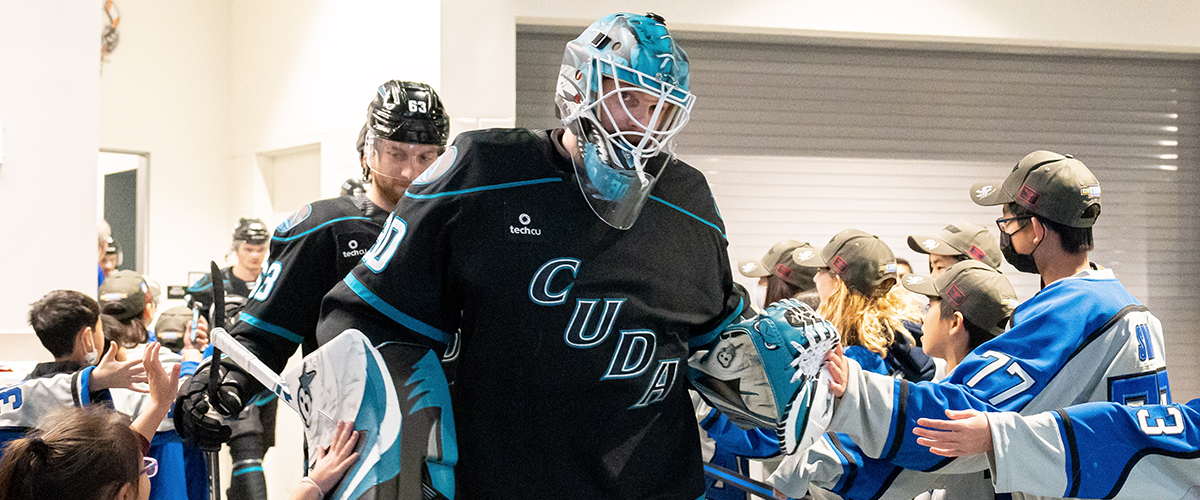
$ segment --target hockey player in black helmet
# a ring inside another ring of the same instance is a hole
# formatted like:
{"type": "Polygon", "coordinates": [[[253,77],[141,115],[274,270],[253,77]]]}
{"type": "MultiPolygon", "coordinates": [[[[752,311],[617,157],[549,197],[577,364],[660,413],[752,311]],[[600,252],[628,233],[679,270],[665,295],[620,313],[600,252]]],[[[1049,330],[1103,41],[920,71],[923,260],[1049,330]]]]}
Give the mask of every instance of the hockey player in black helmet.
{"type": "MultiPolygon", "coordinates": [[[[240,218],[232,233],[230,253],[236,256],[235,264],[222,269],[226,295],[236,295],[244,298],[249,296],[262,270],[264,261],[267,256],[269,233],[264,222],[256,218],[240,218]]],[[[206,273],[203,277],[188,287],[187,291],[190,296],[187,305],[191,307],[196,306],[207,316],[212,303],[212,277],[206,273]]]]}
{"type": "MultiPolygon", "coordinates": [[[[449,120],[438,94],[426,83],[392,80],[380,85],[367,109],[366,121],[360,134],[358,147],[366,190],[317,201],[302,207],[276,228],[270,239],[270,258],[231,334],[277,373],[300,344],[306,356],[318,346],[315,330],[323,296],[353,267],[372,246],[392,210],[412,181],[436,160],[449,135],[449,120]]],[[[181,436],[190,443],[209,446],[222,441],[224,423],[205,415],[209,404],[204,400],[208,381],[207,368],[203,367],[200,374],[181,390],[174,417],[181,436]]],[[[244,373],[225,363],[222,368],[231,367],[221,386],[232,388],[239,400],[219,409],[225,414],[237,414],[264,387],[244,373]]]]}
{"type": "Polygon", "coordinates": [[[390,81],[381,86],[368,109],[368,117],[360,134],[358,146],[367,196],[372,202],[388,211],[392,210],[412,181],[424,171],[444,151],[449,132],[449,119],[444,110],[440,98],[432,88],[423,83],[390,81]]]}
{"type": "MultiPolygon", "coordinates": [[[[746,425],[772,425],[787,419],[779,434],[792,452],[807,442],[808,383],[835,334],[797,301],[773,306],[757,324],[736,324],[747,304],[732,280],[723,225],[703,173],[672,156],[673,138],[686,123],[696,97],[689,92],[687,54],[675,43],[661,17],[621,13],[600,18],[566,46],[554,96],[564,127],[551,130],[494,129],[465,132],[406,192],[376,243],[323,299],[318,339],[346,338],[357,330],[375,346],[389,373],[397,401],[363,400],[355,424],[369,432],[363,457],[381,457],[351,474],[335,498],[419,498],[424,492],[464,499],[518,498],[693,499],[705,496],[696,416],[685,387],[690,356],[723,340],[729,341],[703,368],[724,370],[712,390],[735,398],[725,408],[742,410],[746,425]],[[454,338],[460,338],[453,389],[437,364],[438,355],[454,349],[454,338]],[[429,489],[419,480],[428,473],[429,489]]],[[[330,392],[317,384],[311,394],[330,392]]]]}

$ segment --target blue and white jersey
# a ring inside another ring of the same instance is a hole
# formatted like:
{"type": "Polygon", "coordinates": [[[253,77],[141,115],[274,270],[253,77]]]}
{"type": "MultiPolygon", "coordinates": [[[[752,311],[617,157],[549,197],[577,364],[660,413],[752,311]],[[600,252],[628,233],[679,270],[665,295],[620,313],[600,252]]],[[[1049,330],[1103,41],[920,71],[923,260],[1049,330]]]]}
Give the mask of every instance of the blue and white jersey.
{"type": "MultiPolygon", "coordinates": [[[[926,447],[918,445],[912,431],[918,418],[944,419],[944,410],[972,408],[983,411],[1009,411],[1032,414],[1091,401],[1111,401],[1126,404],[1157,404],[1170,402],[1161,325],[1157,319],[1118,282],[1110,270],[1088,270],[1052,283],[1015,310],[1012,329],[977,348],[958,365],[947,380],[937,383],[910,383],[863,372],[854,365],[860,381],[853,380],[839,410],[845,418],[835,417],[829,428],[850,434],[868,456],[883,460],[866,466],[874,472],[859,470],[855,480],[863,498],[881,498],[889,487],[897,488],[895,466],[918,471],[957,474],[986,470],[987,462],[979,457],[966,457],[955,460],[931,454],[926,447]],[[845,407],[859,405],[870,410],[850,410],[845,407]]],[[[785,471],[782,466],[773,478],[776,485],[794,490],[807,486],[798,464],[785,471]]]]}
{"type": "MultiPolygon", "coordinates": [[[[325,297],[318,334],[322,340],[354,327],[376,343],[403,343],[441,352],[457,330],[461,340],[452,402],[458,440],[456,481],[458,498],[697,499],[705,493],[696,421],[684,378],[690,344],[708,344],[738,315],[742,305],[733,287],[723,225],[703,174],[679,161],[653,167],[660,177],[634,226],[619,231],[599,220],[582,196],[570,159],[557,143],[560,132],[495,129],[460,134],[452,147],[411,186],[361,264],[325,297]]],[[[429,442],[427,430],[415,443],[423,453],[429,442]]],[[[413,367],[388,364],[397,374],[413,367]]],[[[400,378],[396,388],[413,386],[400,378]]]]}
{"type": "Polygon", "coordinates": [[[0,387],[0,445],[21,437],[28,431],[43,423],[46,416],[63,407],[72,406],[85,406],[91,404],[94,397],[107,396],[107,390],[93,393],[90,388],[90,376],[95,367],[89,366],[73,373],[61,373],[22,381],[16,384],[0,387]]]}
{"type": "Polygon", "coordinates": [[[1126,406],[1110,403],[1089,403],[1029,416],[1012,413],[988,414],[995,446],[993,467],[997,491],[1020,491],[1032,494],[1076,498],[1161,499],[1200,498],[1200,398],[1185,404],[1126,406]]]}

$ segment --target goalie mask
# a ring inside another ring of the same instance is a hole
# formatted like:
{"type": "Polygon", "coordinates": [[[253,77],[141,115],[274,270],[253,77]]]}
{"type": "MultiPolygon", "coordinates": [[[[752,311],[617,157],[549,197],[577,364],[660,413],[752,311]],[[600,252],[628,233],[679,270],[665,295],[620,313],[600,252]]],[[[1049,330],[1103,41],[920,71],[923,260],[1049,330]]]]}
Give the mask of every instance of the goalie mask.
{"type": "Polygon", "coordinates": [[[672,156],[674,135],[687,123],[695,98],[688,90],[688,61],[686,53],[673,41],[661,18],[653,14],[646,16],[622,13],[607,16],[593,23],[577,38],[567,44],[555,94],[555,103],[563,123],[576,137],[577,144],[572,156],[577,178],[588,204],[603,221],[618,229],[627,229],[633,225],[657,178],[672,156]]]}
{"type": "Polygon", "coordinates": [[[828,391],[828,377],[821,375],[824,356],[840,342],[840,336],[835,327],[806,305],[794,299],[785,299],[772,304],[762,315],[733,324],[724,330],[711,350],[698,352],[689,359],[689,376],[695,389],[712,405],[738,426],[747,429],[755,427],[776,428],[782,453],[789,455],[808,448],[825,430],[832,415],[832,398],[828,391]]]}

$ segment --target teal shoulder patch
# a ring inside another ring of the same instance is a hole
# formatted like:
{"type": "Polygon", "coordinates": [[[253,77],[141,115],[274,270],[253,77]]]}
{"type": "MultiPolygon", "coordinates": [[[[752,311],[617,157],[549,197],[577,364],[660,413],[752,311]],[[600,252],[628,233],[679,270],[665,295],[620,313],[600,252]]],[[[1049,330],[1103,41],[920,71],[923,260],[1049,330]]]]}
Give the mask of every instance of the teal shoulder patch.
{"type": "Polygon", "coordinates": [[[306,205],[294,213],[276,228],[276,233],[285,233],[297,226],[309,217],[312,213],[312,209],[311,205],[306,205]]]}
{"type": "Polygon", "coordinates": [[[415,185],[425,185],[433,182],[440,178],[447,172],[453,168],[458,155],[458,150],[457,146],[450,146],[437,160],[411,183],[415,185]]]}

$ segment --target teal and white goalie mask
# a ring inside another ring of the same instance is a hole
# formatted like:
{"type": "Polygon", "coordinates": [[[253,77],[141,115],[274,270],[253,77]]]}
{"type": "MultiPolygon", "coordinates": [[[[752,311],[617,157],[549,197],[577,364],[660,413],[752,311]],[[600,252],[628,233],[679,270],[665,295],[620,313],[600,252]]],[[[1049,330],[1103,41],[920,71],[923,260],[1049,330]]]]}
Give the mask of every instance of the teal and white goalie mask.
{"type": "Polygon", "coordinates": [[[577,38],[567,44],[555,94],[555,102],[563,123],[577,139],[572,158],[581,189],[590,206],[601,219],[615,228],[626,229],[633,225],[655,182],[673,155],[673,137],[687,122],[696,97],[688,91],[688,61],[686,53],[674,43],[660,17],[621,13],[607,16],[593,23],[577,38]]]}
{"type": "Polygon", "coordinates": [[[826,430],[832,411],[832,397],[828,390],[828,374],[822,367],[825,354],[839,344],[840,336],[835,327],[802,302],[787,298],[769,306],[762,315],[730,325],[709,350],[696,352],[689,360],[689,376],[695,389],[713,406],[741,428],[774,428],[778,434],[782,453],[789,455],[806,449],[826,430]]]}

